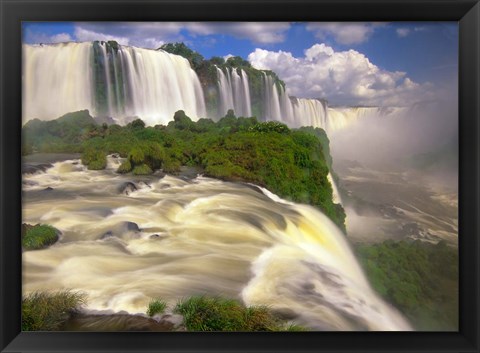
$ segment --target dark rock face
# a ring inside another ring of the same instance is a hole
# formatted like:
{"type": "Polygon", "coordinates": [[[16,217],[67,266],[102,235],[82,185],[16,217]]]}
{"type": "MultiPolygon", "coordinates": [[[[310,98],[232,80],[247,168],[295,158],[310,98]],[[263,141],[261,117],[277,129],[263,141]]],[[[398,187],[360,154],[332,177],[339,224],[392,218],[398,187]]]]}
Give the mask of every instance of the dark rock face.
{"type": "Polygon", "coordinates": [[[121,184],[118,189],[119,193],[126,194],[124,195],[128,195],[132,192],[138,190],[137,186],[132,182],[126,182],[122,184],[121,184]]]}
{"type": "Polygon", "coordinates": [[[48,163],[44,163],[40,164],[35,164],[37,165],[29,164],[23,164],[22,167],[22,174],[34,174],[40,172],[44,172],[49,168],[53,167],[53,165],[48,163]]]}
{"type": "Polygon", "coordinates": [[[157,321],[151,318],[139,315],[120,314],[102,315],[94,315],[90,314],[74,313],[66,322],[63,329],[66,331],[94,331],[98,332],[127,331],[138,331],[161,332],[174,331],[175,325],[171,322],[164,320],[157,321]]]}
{"type": "Polygon", "coordinates": [[[112,237],[116,237],[120,239],[127,238],[135,238],[141,235],[139,234],[141,230],[137,224],[133,222],[125,221],[127,222],[122,222],[117,224],[113,227],[104,233],[99,236],[100,239],[107,239],[112,237]]]}

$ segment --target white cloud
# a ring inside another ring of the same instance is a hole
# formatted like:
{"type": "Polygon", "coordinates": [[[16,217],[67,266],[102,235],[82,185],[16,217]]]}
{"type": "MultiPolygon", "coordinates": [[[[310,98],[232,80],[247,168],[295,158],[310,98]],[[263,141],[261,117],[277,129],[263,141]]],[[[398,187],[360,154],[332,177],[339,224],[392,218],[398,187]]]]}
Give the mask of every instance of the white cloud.
{"type": "Polygon", "coordinates": [[[226,61],[230,58],[235,56],[232,54],[228,54],[224,56],[223,55],[223,59],[226,61]]]}
{"type": "Polygon", "coordinates": [[[65,42],[72,41],[73,40],[71,36],[69,34],[65,33],[58,33],[60,34],[53,35],[51,38],[52,42],[57,43],[61,42],[65,42]]]}
{"type": "Polygon", "coordinates": [[[327,98],[332,104],[343,105],[372,105],[385,106],[406,105],[414,102],[434,98],[433,85],[429,83],[418,84],[412,81],[404,72],[383,70],[374,64],[364,55],[355,50],[341,51],[336,52],[330,47],[323,44],[315,44],[304,52],[304,57],[295,57],[289,52],[258,49],[248,55],[248,59],[255,68],[274,70],[286,83],[289,94],[300,97],[313,98],[327,98]]]}
{"type": "Polygon", "coordinates": [[[290,27],[290,23],[285,23],[273,22],[269,23],[247,22],[199,22],[197,23],[186,23],[186,29],[193,35],[228,34],[240,39],[248,39],[255,43],[266,44],[283,42],[287,31],[290,27]]]}
{"type": "Polygon", "coordinates": [[[44,33],[33,32],[29,30],[27,30],[24,37],[28,38],[28,42],[31,43],[56,43],[72,41],[74,39],[67,33],[62,33],[56,34],[51,36],[44,33]]]}
{"type": "Polygon", "coordinates": [[[307,30],[313,32],[316,38],[323,40],[327,39],[329,37],[333,37],[336,42],[345,45],[351,45],[360,44],[367,41],[374,32],[376,28],[383,26],[383,23],[355,23],[333,22],[330,23],[326,22],[320,23],[310,23],[306,26],[307,30]]]}
{"type": "Polygon", "coordinates": [[[77,40],[81,42],[85,41],[104,40],[102,41],[112,40],[116,41],[120,44],[125,45],[129,45],[129,38],[116,36],[105,33],[96,32],[86,29],[79,27],[75,28],[75,36],[77,40]]]}
{"type": "Polygon", "coordinates": [[[396,32],[399,37],[405,37],[413,33],[414,32],[421,32],[428,31],[428,27],[426,26],[416,26],[418,27],[410,28],[402,27],[396,29],[396,32]]]}
{"type": "Polygon", "coordinates": [[[396,32],[399,37],[405,37],[409,35],[411,31],[410,29],[406,28],[397,28],[396,32]]]}
{"type": "MultiPolygon", "coordinates": [[[[75,23],[75,40],[80,41],[103,40],[115,40],[121,44],[130,45],[148,48],[157,48],[167,42],[186,41],[181,32],[182,30],[186,31],[193,36],[205,36],[217,34],[230,35],[240,39],[248,39],[255,43],[265,44],[281,42],[285,39],[286,32],[290,26],[288,23],[238,23],[208,22],[204,23],[190,22],[148,22],[128,23],[124,22],[101,23],[75,23]]],[[[215,41],[211,39],[206,45],[211,45],[215,41]]]]}
{"type": "Polygon", "coordinates": [[[100,22],[86,23],[80,22],[75,24],[75,36],[78,41],[105,40],[115,40],[121,44],[155,49],[159,47],[167,41],[180,41],[184,38],[179,34],[183,24],[172,22],[116,22],[108,23],[100,22]]]}

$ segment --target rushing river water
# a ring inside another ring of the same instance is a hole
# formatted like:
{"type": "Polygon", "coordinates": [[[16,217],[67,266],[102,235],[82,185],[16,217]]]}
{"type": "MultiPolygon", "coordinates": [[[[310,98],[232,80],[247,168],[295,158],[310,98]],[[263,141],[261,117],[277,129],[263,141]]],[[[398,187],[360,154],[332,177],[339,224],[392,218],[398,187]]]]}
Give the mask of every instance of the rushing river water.
{"type": "Polygon", "coordinates": [[[341,231],[325,216],[313,207],[286,202],[265,190],[249,185],[224,182],[199,176],[188,181],[178,177],[157,175],[142,177],[115,174],[122,159],[109,156],[107,169],[103,171],[89,171],[76,159],[56,162],[44,171],[23,175],[23,222],[51,224],[62,232],[59,242],[47,249],[23,252],[23,292],[69,289],[83,291],[89,296],[85,311],[144,313],[150,300],[157,297],[166,299],[172,308],[177,300],[196,294],[217,295],[239,299],[248,305],[267,305],[287,318],[316,330],[409,330],[410,326],[397,311],[378,297],[369,286],[341,231]]]}

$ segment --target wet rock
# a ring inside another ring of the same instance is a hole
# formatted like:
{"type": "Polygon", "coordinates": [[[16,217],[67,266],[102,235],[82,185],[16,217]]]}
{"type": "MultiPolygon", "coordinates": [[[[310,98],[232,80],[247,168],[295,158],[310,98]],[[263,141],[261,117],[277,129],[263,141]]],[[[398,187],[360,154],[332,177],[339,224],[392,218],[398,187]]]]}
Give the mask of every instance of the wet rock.
{"type": "Polygon", "coordinates": [[[53,167],[53,165],[48,163],[45,163],[41,164],[34,165],[30,164],[23,164],[22,167],[22,174],[34,174],[38,172],[44,172],[48,169],[52,167],[53,167]]]}
{"type": "MultiPolygon", "coordinates": [[[[159,320],[156,321],[163,322],[167,322],[173,324],[173,326],[176,330],[177,329],[183,326],[184,319],[182,315],[174,314],[166,314],[162,316],[161,316],[159,320]]],[[[155,319],[156,319],[156,317],[152,318],[155,319]]]]}
{"type": "Polygon", "coordinates": [[[95,315],[89,314],[75,313],[66,321],[64,328],[65,331],[93,331],[97,332],[128,331],[140,331],[159,332],[174,331],[175,324],[166,320],[162,320],[158,321],[141,315],[132,315],[125,313],[120,313],[108,315],[95,315]]]}
{"type": "Polygon", "coordinates": [[[106,239],[112,237],[113,235],[112,231],[109,231],[105,233],[99,238],[102,239],[106,239]]]}
{"type": "Polygon", "coordinates": [[[129,231],[140,231],[140,229],[137,224],[133,222],[128,221],[126,222],[125,223],[126,229],[129,231]]]}
{"type": "Polygon", "coordinates": [[[118,189],[118,192],[123,194],[128,195],[132,192],[138,190],[137,186],[132,182],[125,182],[121,184],[118,189]]]}
{"type": "Polygon", "coordinates": [[[98,236],[100,240],[101,239],[106,239],[114,237],[121,239],[125,239],[138,238],[140,235],[141,230],[137,224],[133,222],[127,221],[123,222],[117,224],[102,234],[98,236]]]}
{"type": "Polygon", "coordinates": [[[273,311],[276,317],[277,316],[279,319],[284,320],[292,320],[296,319],[299,315],[297,313],[290,309],[286,308],[281,308],[283,309],[277,309],[273,311]]]}
{"type": "Polygon", "coordinates": [[[139,185],[143,187],[145,187],[152,188],[150,184],[146,181],[143,181],[139,182],[139,185]]]}

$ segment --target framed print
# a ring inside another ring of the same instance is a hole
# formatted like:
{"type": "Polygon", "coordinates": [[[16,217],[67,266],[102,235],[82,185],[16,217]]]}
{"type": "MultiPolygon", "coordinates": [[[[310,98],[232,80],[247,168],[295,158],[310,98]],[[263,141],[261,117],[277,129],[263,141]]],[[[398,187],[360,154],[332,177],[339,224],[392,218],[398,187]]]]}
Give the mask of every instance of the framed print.
{"type": "Polygon", "coordinates": [[[266,1],[27,1],[0,0],[2,10],[1,181],[1,351],[244,352],[388,352],[479,352],[478,304],[479,62],[480,6],[477,1],[386,2],[266,1]]]}

